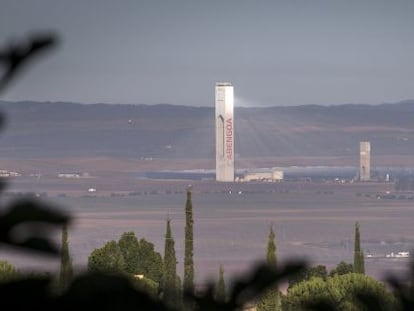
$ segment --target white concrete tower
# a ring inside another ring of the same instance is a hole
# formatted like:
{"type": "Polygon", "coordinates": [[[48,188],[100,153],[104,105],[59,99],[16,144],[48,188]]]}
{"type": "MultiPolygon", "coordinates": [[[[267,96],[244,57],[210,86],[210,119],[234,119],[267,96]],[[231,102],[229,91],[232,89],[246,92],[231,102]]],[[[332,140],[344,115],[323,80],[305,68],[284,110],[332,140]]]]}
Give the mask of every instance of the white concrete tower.
{"type": "Polygon", "coordinates": [[[216,181],[229,182],[234,182],[234,92],[232,84],[227,82],[225,83],[216,83],[215,92],[215,107],[216,141],[216,181]]]}
{"type": "Polygon", "coordinates": [[[370,157],[371,149],[370,142],[366,141],[362,141],[361,143],[360,141],[360,181],[369,181],[371,176],[370,175],[370,157]]]}

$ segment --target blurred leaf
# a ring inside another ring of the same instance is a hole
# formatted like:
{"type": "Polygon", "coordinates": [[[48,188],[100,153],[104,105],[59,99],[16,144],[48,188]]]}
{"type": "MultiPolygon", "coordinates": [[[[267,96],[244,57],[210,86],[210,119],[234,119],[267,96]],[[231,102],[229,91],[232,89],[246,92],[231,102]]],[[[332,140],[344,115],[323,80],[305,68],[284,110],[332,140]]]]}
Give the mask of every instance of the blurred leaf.
{"type": "Polygon", "coordinates": [[[14,241],[13,246],[18,247],[20,247],[37,251],[58,255],[60,251],[60,249],[55,246],[55,245],[45,238],[33,237],[25,240],[21,242],[15,242],[14,241]]]}
{"type": "MultiPolygon", "coordinates": [[[[6,187],[6,183],[4,179],[2,178],[0,178],[0,192],[4,190],[6,187]]],[[[1,126],[3,119],[2,115],[0,113],[0,126],[1,126]]]]}
{"type": "Polygon", "coordinates": [[[197,310],[203,311],[212,310],[240,310],[249,304],[255,303],[258,297],[271,287],[276,285],[290,277],[303,271],[307,267],[304,261],[293,261],[280,268],[276,269],[266,264],[259,264],[253,269],[253,273],[250,276],[234,280],[233,285],[230,291],[230,295],[227,302],[216,301],[214,294],[214,285],[210,283],[201,295],[196,295],[190,292],[185,292],[185,299],[192,301],[197,305],[197,310]]]}
{"type": "Polygon", "coordinates": [[[70,221],[70,217],[61,211],[54,209],[48,204],[31,199],[23,199],[10,204],[8,211],[0,215],[0,243],[4,243],[13,246],[42,252],[52,254],[59,254],[58,248],[44,235],[48,235],[49,225],[60,226],[66,224],[70,221]],[[24,231],[24,235],[21,233],[24,231]]]}
{"type": "Polygon", "coordinates": [[[18,280],[0,284],[0,300],[3,307],[13,308],[13,310],[49,310],[51,306],[52,302],[49,292],[50,278],[28,278],[26,279],[18,280]]]}
{"type": "Polygon", "coordinates": [[[355,295],[360,304],[364,307],[364,309],[370,310],[385,311],[387,310],[387,304],[383,302],[383,297],[367,292],[361,291],[363,292],[356,292],[355,295]]]}
{"type": "Polygon", "coordinates": [[[4,214],[0,216],[0,227],[12,227],[23,222],[44,222],[52,224],[61,225],[65,224],[69,221],[70,217],[62,212],[57,210],[49,204],[31,198],[29,199],[22,199],[14,202],[9,205],[9,210],[4,214]]]}
{"type": "Polygon", "coordinates": [[[265,264],[259,265],[255,270],[252,277],[246,280],[242,280],[236,283],[233,288],[230,300],[234,300],[235,303],[242,305],[258,297],[261,293],[284,280],[289,276],[297,275],[305,269],[306,265],[305,261],[292,261],[286,264],[286,266],[278,268],[277,270],[265,264]]]}
{"type": "Polygon", "coordinates": [[[46,33],[32,35],[29,39],[27,43],[11,44],[10,43],[9,47],[0,52],[0,62],[5,68],[4,72],[0,80],[0,91],[7,86],[17,73],[32,59],[37,55],[41,54],[46,51],[53,47],[57,45],[57,36],[53,34],[46,33]]]}
{"type": "Polygon", "coordinates": [[[138,291],[129,278],[122,275],[97,273],[87,273],[76,278],[66,293],[60,299],[59,307],[65,310],[111,310],[170,310],[161,302],[153,298],[147,293],[138,291]]]}
{"type": "Polygon", "coordinates": [[[310,303],[306,303],[304,307],[306,310],[323,311],[338,311],[339,309],[336,305],[329,301],[320,299],[320,300],[315,301],[310,303]]]}
{"type": "Polygon", "coordinates": [[[399,279],[394,276],[388,275],[387,282],[393,290],[394,296],[396,297],[397,303],[399,310],[403,311],[414,310],[414,262],[411,262],[409,272],[405,279],[399,279]]]}

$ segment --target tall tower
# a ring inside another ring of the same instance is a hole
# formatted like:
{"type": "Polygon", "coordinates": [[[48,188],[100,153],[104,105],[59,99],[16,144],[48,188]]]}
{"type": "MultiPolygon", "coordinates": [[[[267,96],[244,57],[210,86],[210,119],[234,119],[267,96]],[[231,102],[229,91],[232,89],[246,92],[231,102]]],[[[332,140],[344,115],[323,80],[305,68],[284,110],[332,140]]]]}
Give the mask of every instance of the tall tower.
{"type": "Polygon", "coordinates": [[[216,83],[215,92],[215,119],[216,141],[216,181],[230,182],[234,182],[234,91],[231,83],[226,82],[224,83],[216,83]]]}
{"type": "Polygon", "coordinates": [[[366,141],[362,141],[364,142],[360,142],[360,181],[369,181],[370,179],[370,155],[371,149],[370,142],[366,141]]]}

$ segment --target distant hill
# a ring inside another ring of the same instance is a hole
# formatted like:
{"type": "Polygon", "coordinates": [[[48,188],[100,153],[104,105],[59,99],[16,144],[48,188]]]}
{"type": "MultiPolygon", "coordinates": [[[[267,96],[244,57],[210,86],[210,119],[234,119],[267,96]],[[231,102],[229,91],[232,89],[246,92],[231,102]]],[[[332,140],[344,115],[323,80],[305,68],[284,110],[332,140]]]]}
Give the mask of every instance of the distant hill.
{"type": "MultiPolygon", "coordinates": [[[[88,105],[71,103],[8,102],[0,100],[0,109],[6,118],[5,126],[0,134],[0,157],[31,157],[94,156],[178,158],[214,158],[214,108],[164,105],[128,105],[100,104],[88,105]]],[[[367,140],[372,142],[373,152],[380,155],[414,155],[414,101],[405,101],[391,104],[323,106],[311,105],[288,107],[250,108],[236,108],[235,113],[235,138],[236,154],[243,157],[304,156],[346,156],[358,154],[358,141],[367,140]]]]}

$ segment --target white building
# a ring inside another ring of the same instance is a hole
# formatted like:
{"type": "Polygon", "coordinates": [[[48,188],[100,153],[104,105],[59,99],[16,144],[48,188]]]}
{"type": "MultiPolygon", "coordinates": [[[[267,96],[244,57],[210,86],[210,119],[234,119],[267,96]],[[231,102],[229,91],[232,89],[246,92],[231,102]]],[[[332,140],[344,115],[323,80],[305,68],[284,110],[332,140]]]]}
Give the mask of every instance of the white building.
{"type": "Polygon", "coordinates": [[[0,172],[0,177],[17,177],[21,176],[21,174],[17,172],[5,170],[3,169],[1,169],[0,172]]]}
{"type": "Polygon", "coordinates": [[[216,134],[216,180],[224,182],[234,182],[234,93],[233,86],[229,83],[216,83],[215,92],[215,112],[216,134]]]}
{"type": "Polygon", "coordinates": [[[284,172],[280,170],[272,169],[271,171],[257,172],[249,172],[245,174],[244,175],[241,179],[240,181],[246,182],[253,181],[275,182],[279,182],[283,181],[284,177],[284,172]]]}

